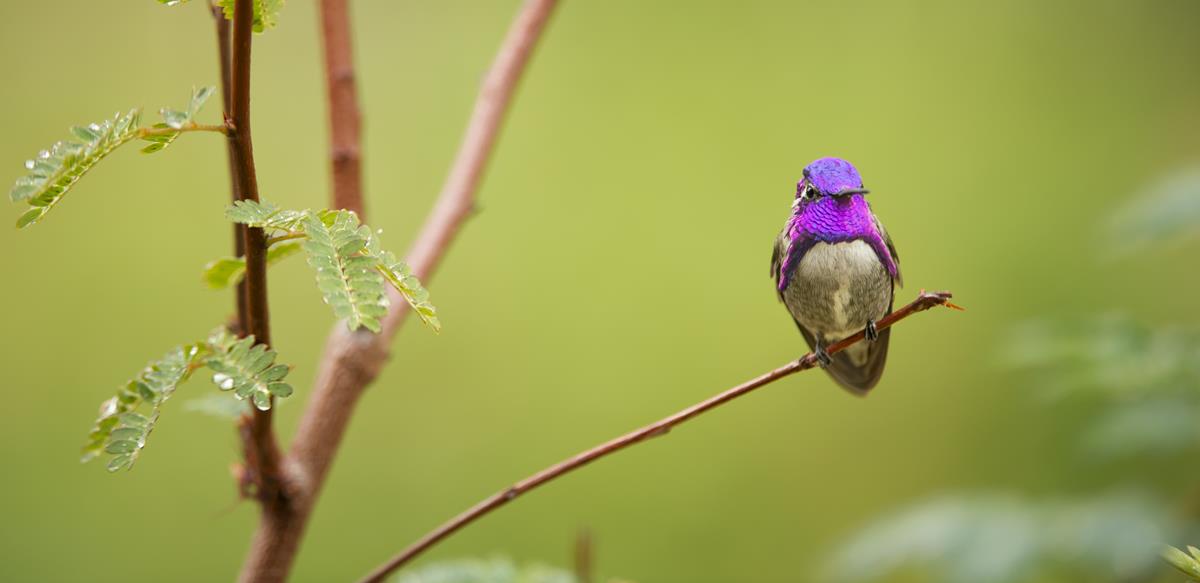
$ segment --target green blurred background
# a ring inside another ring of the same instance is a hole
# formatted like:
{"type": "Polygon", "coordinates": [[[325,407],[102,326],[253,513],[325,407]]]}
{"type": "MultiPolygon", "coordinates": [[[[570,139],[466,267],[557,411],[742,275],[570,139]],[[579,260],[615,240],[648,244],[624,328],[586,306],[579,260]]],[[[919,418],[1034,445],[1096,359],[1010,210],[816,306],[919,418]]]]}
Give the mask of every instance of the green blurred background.
{"type": "MultiPolygon", "coordinates": [[[[592,530],[599,573],[641,581],[807,581],[845,539],[882,512],[951,490],[1009,488],[1070,497],[1073,485],[1060,471],[1056,430],[1073,412],[1042,407],[997,360],[997,348],[1015,321],[1120,311],[1148,325],[1199,324],[1195,245],[1156,246],[1136,255],[1112,258],[1108,221],[1151,180],[1200,159],[1199,4],[1189,0],[1070,2],[668,2],[564,0],[530,65],[480,192],[480,206],[429,286],[446,328],[438,337],[412,321],[396,340],[392,361],[362,401],[312,522],[295,571],[295,581],[351,580],[464,507],[539,468],[792,359],[805,349],[768,280],[768,247],[786,217],[801,168],[814,158],[833,154],[856,162],[901,253],[909,298],[922,288],[952,289],[968,313],[935,312],[906,322],[896,331],[885,381],[866,401],[850,397],[819,372],[795,376],[660,438],[560,480],[476,524],[429,553],[421,562],[497,554],[566,566],[577,530],[592,530]]],[[[238,500],[228,471],[239,450],[229,423],[184,410],[184,400],[216,391],[201,378],[176,393],[137,468],[117,476],[75,461],[98,404],[146,361],[224,321],[230,295],[205,289],[198,276],[205,261],[228,253],[226,167],[220,138],[195,134],[154,158],[123,150],[94,170],[43,223],[22,231],[0,228],[0,296],[6,421],[0,425],[2,580],[228,580],[237,572],[258,512],[238,500]]],[[[182,106],[192,85],[217,81],[213,29],[202,1],[167,10],[153,1],[0,3],[4,181],[21,175],[21,162],[81,124],[132,106],[182,106]]],[[[397,252],[406,248],[436,196],[482,78],[518,1],[357,1],[353,8],[363,110],[368,218],[397,252]]],[[[323,79],[314,3],[291,0],[277,29],[255,39],[254,130],[262,194],[286,207],[324,206],[328,180],[323,79]]],[[[331,318],[300,259],[271,271],[274,339],[299,392],[276,417],[285,440],[295,428],[331,318]]]]}

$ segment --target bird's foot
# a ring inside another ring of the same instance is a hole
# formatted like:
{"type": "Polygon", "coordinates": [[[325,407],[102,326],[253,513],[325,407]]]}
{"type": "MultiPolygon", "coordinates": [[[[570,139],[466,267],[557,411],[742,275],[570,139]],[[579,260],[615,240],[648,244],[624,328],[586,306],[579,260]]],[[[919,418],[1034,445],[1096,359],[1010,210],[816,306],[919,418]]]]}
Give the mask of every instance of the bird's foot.
{"type": "Polygon", "coordinates": [[[874,320],[868,320],[865,329],[865,339],[869,342],[873,342],[877,340],[879,336],[876,324],[874,320]]]}
{"type": "Polygon", "coordinates": [[[818,345],[813,352],[816,357],[818,365],[823,368],[824,368],[832,364],[832,357],[829,355],[824,346],[818,345]]]}

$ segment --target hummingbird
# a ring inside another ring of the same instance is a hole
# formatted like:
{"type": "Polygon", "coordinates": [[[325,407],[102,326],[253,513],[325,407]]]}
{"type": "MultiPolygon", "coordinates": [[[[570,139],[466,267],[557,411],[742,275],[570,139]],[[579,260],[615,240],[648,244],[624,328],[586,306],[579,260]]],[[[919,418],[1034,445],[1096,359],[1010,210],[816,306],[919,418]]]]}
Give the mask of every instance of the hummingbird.
{"type": "Polygon", "coordinates": [[[803,177],[798,181],[791,214],[773,247],[771,271],[779,297],[822,366],[838,384],[855,395],[864,396],[879,382],[886,360],[890,329],[876,330],[876,322],[892,311],[895,285],[903,285],[896,250],[884,226],[873,213],[865,197],[868,193],[856,168],[844,159],[828,157],[813,161],[803,171],[803,177]],[[826,351],[828,345],[864,329],[867,339],[831,356],[826,351]]]}

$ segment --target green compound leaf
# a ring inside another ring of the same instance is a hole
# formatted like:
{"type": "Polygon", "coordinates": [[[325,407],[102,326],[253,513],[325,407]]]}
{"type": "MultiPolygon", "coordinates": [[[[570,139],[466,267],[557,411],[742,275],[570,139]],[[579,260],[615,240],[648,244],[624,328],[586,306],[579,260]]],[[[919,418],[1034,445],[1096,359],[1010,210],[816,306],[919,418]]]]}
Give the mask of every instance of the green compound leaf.
{"type": "Polygon", "coordinates": [[[141,153],[152,153],[160,151],[171,145],[178,137],[184,128],[195,126],[194,118],[204,104],[215,92],[215,87],[208,86],[193,89],[187,110],[183,111],[167,108],[160,109],[160,114],[165,121],[156,124],[147,132],[143,132],[140,138],[151,143],[141,149],[141,153]]]}
{"type": "MultiPolygon", "coordinates": [[[[389,304],[388,296],[384,292],[384,282],[391,284],[411,306],[424,323],[438,333],[442,327],[436,309],[429,300],[429,294],[407,264],[381,248],[379,234],[360,224],[354,212],[344,210],[298,211],[281,209],[271,202],[238,201],[226,209],[226,216],[234,222],[284,233],[287,238],[303,237],[307,239],[302,246],[308,256],[308,264],[315,269],[318,286],[326,303],[332,307],[336,316],[347,320],[348,327],[353,330],[364,327],[378,333],[389,304]]],[[[244,270],[244,264],[240,258],[223,258],[210,263],[206,268],[205,279],[211,287],[224,287],[237,282],[244,270]]],[[[267,258],[269,262],[276,247],[272,247],[267,258]]],[[[279,254],[285,253],[281,244],[279,254]]]]}
{"type": "Polygon", "coordinates": [[[169,399],[179,385],[190,377],[205,349],[202,345],[188,345],[176,348],[157,361],[153,362],[136,377],[119,390],[115,396],[102,403],[99,416],[84,448],[81,461],[87,462],[103,453],[113,455],[106,468],[111,472],[131,468],[145,446],[147,438],[157,422],[162,404],[169,399]],[[137,412],[143,405],[149,406],[148,416],[137,412]]]}
{"type": "Polygon", "coordinates": [[[266,201],[238,200],[225,210],[226,217],[233,222],[268,230],[291,231],[296,229],[307,213],[301,211],[283,210],[274,204],[266,201]]]}
{"type": "Polygon", "coordinates": [[[275,363],[276,352],[261,344],[254,344],[254,336],[248,336],[239,340],[223,328],[218,328],[210,337],[208,343],[210,354],[204,365],[214,371],[212,381],[223,391],[233,391],[237,399],[248,399],[260,410],[270,410],[272,397],[286,398],[293,393],[292,387],[282,381],[290,371],[290,366],[275,363]]]}
{"type": "MultiPolygon", "coordinates": [[[[203,278],[210,289],[222,289],[237,284],[242,280],[245,270],[245,259],[241,257],[224,257],[209,262],[204,269],[203,278]]],[[[286,242],[274,245],[267,251],[267,262],[269,266],[301,251],[301,244],[297,242],[286,242]]]]}
{"type": "MultiPolygon", "coordinates": [[[[261,33],[270,28],[277,26],[278,14],[283,8],[284,0],[253,0],[253,32],[261,33]]],[[[218,5],[222,7],[226,18],[232,20],[233,16],[235,0],[219,0],[218,5]]]]}
{"type": "Polygon", "coordinates": [[[349,330],[365,327],[376,333],[382,329],[380,319],[386,314],[388,305],[382,276],[376,269],[376,260],[365,252],[371,236],[369,228],[360,225],[355,214],[348,211],[339,211],[326,215],[333,218],[330,224],[311,214],[306,214],[300,225],[309,239],[303,244],[309,263],[316,271],[317,284],[327,304],[331,306],[338,318],[346,319],[349,330]]]}
{"type": "Polygon", "coordinates": [[[18,219],[17,226],[23,228],[38,221],[57,204],[85,173],[120,146],[138,136],[140,109],[133,109],[123,113],[118,113],[110,120],[72,128],[72,133],[80,141],[60,141],[24,164],[28,174],[18,179],[10,192],[10,198],[15,202],[25,201],[32,207],[18,219]]]}
{"type": "Polygon", "coordinates": [[[376,261],[376,268],[401,294],[424,323],[436,332],[440,332],[441,326],[436,309],[429,300],[429,292],[425,289],[406,263],[396,259],[393,253],[380,250],[379,236],[375,232],[368,243],[368,252],[376,261]]]}

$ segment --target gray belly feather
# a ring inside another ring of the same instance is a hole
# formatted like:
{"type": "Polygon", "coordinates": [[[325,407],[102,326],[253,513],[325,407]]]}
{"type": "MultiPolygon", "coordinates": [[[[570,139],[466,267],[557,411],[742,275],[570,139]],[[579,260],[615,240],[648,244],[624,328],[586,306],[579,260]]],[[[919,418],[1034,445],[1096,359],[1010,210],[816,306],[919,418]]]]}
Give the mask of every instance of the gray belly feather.
{"type": "MultiPolygon", "coordinates": [[[[784,303],[798,323],[825,342],[835,341],[862,330],[869,320],[878,320],[886,314],[891,300],[893,281],[871,246],[862,240],[841,243],[818,243],[804,255],[783,294],[784,303]]],[[[866,358],[865,350],[848,350],[849,356],[855,361],[866,358]]]]}

